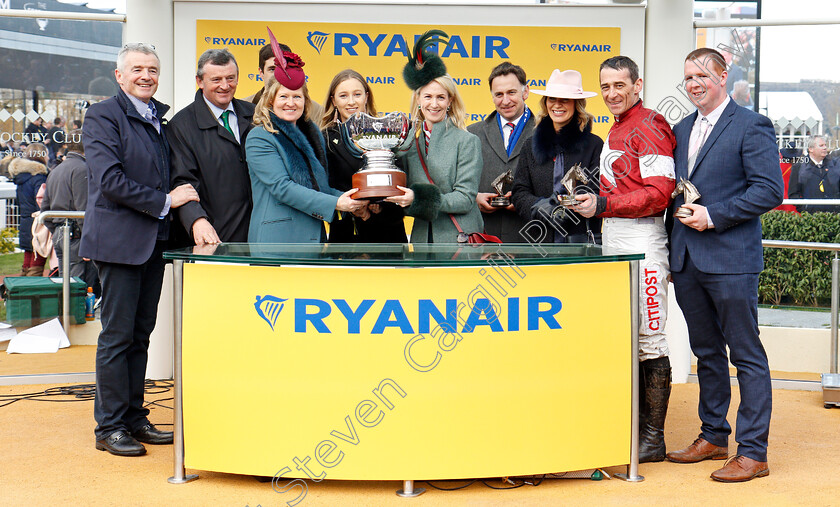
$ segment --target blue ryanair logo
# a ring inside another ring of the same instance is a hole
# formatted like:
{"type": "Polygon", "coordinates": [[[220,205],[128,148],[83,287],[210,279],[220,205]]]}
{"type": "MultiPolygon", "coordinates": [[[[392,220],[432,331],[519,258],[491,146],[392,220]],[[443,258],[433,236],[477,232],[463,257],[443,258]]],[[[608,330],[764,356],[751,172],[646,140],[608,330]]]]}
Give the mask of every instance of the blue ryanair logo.
{"type": "Polygon", "coordinates": [[[273,331],[278,317],[284,306],[284,302],[288,300],[269,295],[261,297],[257,295],[254,305],[257,313],[261,318],[267,322],[273,331]]]}
{"type": "MultiPolygon", "coordinates": [[[[372,57],[409,56],[412,37],[406,37],[400,33],[345,33],[341,32],[329,33],[321,31],[308,31],[307,42],[320,54],[324,51],[334,56],[368,56],[372,57]],[[326,43],[332,38],[331,44],[326,43]]],[[[455,56],[466,59],[480,59],[509,58],[508,52],[511,42],[507,37],[498,35],[472,35],[450,34],[449,44],[438,48],[436,43],[429,49],[444,58],[455,56]]],[[[421,35],[416,33],[412,38],[415,42],[421,35]]]]}
{"type": "Polygon", "coordinates": [[[491,332],[498,333],[521,331],[559,330],[562,326],[558,320],[563,306],[561,300],[552,296],[530,296],[526,298],[512,297],[501,300],[477,297],[484,294],[476,288],[467,299],[462,301],[452,298],[439,301],[428,299],[389,299],[385,300],[367,299],[351,303],[344,299],[326,299],[304,298],[284,299],[269,295],[256,297],[255,307],[258,315],[275,331],[279,315],[288,301],[290,306],[286,319],[291,325],[294,333],[311,333],[326,334],[337,333],[378,335],[393,332],[409,335],[431,332],[434,322],[442,329],[455,333],[472,333],[478,328],[487,329],[491,332]]]}
{"type": "Polygon", "coordinates": [[[249,45],[254,46],[263,46],[267,44],[267,40],[263,38],[254,38],[230,37],[232,38],[208,36],[204,38],[206,44],[226,46],[245,46],[249,45]]]}
{"type": "Polygon", "coordinates": [[[550,45],[551,49],[561,52],[611,52],[612,49],[611,45],[603,44],[597,44],[561,43],[554,43],[550,45]]]}
{"type": "Polygon", "coordinates": [[[319,31],[308,31],[307,42],[320,54],[322,49],[330,34],[319,31]]]}

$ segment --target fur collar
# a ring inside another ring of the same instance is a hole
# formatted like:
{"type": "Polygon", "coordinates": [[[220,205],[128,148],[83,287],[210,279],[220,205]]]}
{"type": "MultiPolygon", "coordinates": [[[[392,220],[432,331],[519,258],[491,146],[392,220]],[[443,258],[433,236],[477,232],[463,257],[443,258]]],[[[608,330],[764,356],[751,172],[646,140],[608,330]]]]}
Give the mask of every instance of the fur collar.
{"type": "Polygon", "coordinates": [[[547,117],[543,118],[536,126],[532,138],[532,146],[534,155],[536,160],[540,165],[553,160],[558,153],[571,151],[580,146],[585,134],[591,133],[591,121],[581,132],[577,119],[576,114],[569,123],[562,128],[559,132],[555,132],[553,122],[547,117]]]}
{"type": "Polygon", "coordinates": [[[285,151],[291,163],[289,168],[290,176],[293,181],[308,188],[313,188],[312,183],[314,173],[319,170],[326,173],[326,157],[320,132],[312,122],[307,120],[298,126],[292,123],[279,119],[274,113],[269,113],[273,126],[279,131],[273,134],[285,151]]]}
{"type": "Polygon", "coordinates": [[[323,136],[315,123],[307,119],[302,125],[298,124],[298,128],[303,134],[308,141],[314,152],[314,154],[321,166],[326,169],[327,165],[325,148],[323,140],[323,136]]]}
{"type": "Polygon", "coordinates": [[[47,169],[45,165],[39,162],[20,157],[15,157],[9,164],[8,170],[11,177],[14,178],[19,174],[28,173],[33,175],[38,174],[47,174],[47,169]]]}

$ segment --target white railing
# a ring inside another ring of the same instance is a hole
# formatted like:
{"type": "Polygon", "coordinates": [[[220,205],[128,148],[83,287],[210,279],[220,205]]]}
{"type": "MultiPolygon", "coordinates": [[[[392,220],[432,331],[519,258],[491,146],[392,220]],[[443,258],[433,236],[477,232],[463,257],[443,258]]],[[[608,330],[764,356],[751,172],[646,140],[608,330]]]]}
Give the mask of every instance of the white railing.
{"type": "Polygon", "coordinates": [[[58,226],[63,228],[62,268],[61,269],[63,284],[63,298],[62,317],[63,327],[66,335],[69,336],[70,316],[70,301],[71,297],[70,290],[70,280],[71,276],[70,269],[70,235],[70,219],[84,219],[85,211],[65,211],[51,210],[41,212],[36,219],[38,224],[42,224],[46,219],[59,218],[65,218],[63,225],[58,226]]]}
{"type": "MultiPolygon", "coordinates": [[[[764,239],[762,243],[763,247],[768,248],[794,249],[828,251],[835,252],[832,261],[831,312],[830,351],[830,373],[838,373],[838,310],[840,310],[840,258],[838,254],[840,250],[840,243],[829,243],[771,240],[764,239]]],[[[840,205],[840,199],[784,199],[783,205],[840,205]]]]}

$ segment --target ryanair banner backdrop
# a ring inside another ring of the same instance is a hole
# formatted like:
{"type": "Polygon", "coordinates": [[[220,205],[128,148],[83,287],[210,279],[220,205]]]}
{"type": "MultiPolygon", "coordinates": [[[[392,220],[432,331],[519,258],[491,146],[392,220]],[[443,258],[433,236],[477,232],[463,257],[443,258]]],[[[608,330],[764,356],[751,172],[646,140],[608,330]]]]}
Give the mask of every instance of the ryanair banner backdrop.
{"type": "Polygon", "coordinates": [[[184,264],[183,333],[183,408],[186,467],[195,469],[286,478],[385,480],[464,478],[536,474],[594,468],[630,463],[631,365],[637,355],[631,350],[629,268],[627,262],[550,266],[519,266],[504,256],[482,267],[410,268],[273,267],[197,264],[184,264]]]}
{"type": "MultiPolygon", "coordinates": [[[[439,45],[437,49],[466,103],[468,125],[484,119],[494,108],[487,79],[493,67],[506,60],[519,65],[526,71],[530,88],[543,89],[553,69],[581,71],[584,90],[599,92],[599,64],[606,59],[620,54],[620,27],[570,27],[425,25],[197,20],[197,56],[211,48],[228,48],[235,56],[241,69],[236,98],[244,98],[257,92],[263,85],[258,66],[258,51],[268,42],[267,25],[281,42],[287,45],[304,60],[311,99],[323,105],[332,77],[345,68],[352,68],[364,76],[372,89],[377,109],[381,112],[400,111],[410,113],[411,92],[402,79],[402,70],[417,38],[429,29],[440,28],[450,36],[450,46],[439,45]]],[[[612,118],[600,97],[587,100],[587,109],[595,115],[594,133],[606,138],[612,118]]],[[[533,94],[527,101],[534,113],[539,112],[539,96],[533,94]]]]}

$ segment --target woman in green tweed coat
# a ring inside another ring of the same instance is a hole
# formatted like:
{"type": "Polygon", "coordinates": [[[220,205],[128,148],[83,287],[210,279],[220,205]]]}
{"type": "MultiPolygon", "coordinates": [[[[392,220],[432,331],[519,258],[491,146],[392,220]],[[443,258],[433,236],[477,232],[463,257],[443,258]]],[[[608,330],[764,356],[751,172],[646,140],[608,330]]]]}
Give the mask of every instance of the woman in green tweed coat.
{"type": "Polygon", "coordinates": [[[417,112],[415,124],[409,134],[409,141],[396,153],[406,171],[408,188],[400,187],[406,194],[385,199],[406,208],[406,214],[415,218],[411,236],[411,243],[457,243],[458,232],[450,217],[452,215],[465,233],[484,232],[483,220],[476,202],[476,195],[483,165],[480,141],[478,137],[466,131],[464,122],[465,112],[463,102],[451,77],[446,75],[436,78],[414,92],[411,110],[417,112]],[[418,149],[422,154],[434,185],[429,180],[419,158],[418,149]]]}

